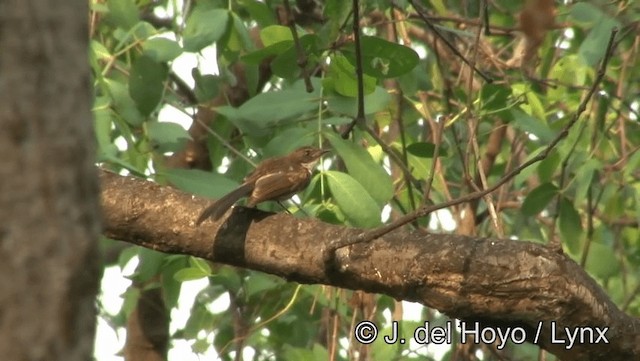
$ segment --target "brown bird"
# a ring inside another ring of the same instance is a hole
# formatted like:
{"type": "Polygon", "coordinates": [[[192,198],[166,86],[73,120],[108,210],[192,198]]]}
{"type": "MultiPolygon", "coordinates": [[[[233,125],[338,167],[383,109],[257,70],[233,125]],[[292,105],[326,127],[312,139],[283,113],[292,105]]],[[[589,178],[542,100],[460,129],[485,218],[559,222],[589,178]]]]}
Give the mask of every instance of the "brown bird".
{"type": "Polygon", "coordinates": [[[329,151],[306,146],[296,150],[285,156],[266,159],[259,164],[254,171],[245,178],[243,184],[218,200],[203,211],[196,221],[196,225],[200,225],[204,220],[210,217],[217,220],[235,203],[242,197],[249,196],[247,207],[254,207],[259,203],[270,200],[286,200],[301,190],[307,187],[311,179],[311,173],[312,169],[322,155],[329,151]]]}

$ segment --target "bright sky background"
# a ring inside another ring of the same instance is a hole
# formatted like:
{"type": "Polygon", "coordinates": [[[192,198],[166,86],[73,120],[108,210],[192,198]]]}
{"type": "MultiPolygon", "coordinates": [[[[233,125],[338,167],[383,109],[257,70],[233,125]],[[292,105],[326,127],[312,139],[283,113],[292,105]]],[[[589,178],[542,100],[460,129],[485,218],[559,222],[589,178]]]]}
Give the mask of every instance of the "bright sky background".
{"type": "MultiPolygon", "coordinates": [[[[105,311],[111,314],[117,314],[122,306],[123,300],[121,296],[131,283],[125,276],[133,273],[137,264],[137,258],[135,258],[121,271],[119,267],[110,267],[105,270],[101,286],[102,292],[99,297],[99,301],[105,311]]],[[[98,318],[95,348],[95,356],[97,361],[123,361],[124,357],[117,355],[124,347],[127,332],[122,328],[116,332],[103,318],[98,318]]],[[[170,334],[183,327],[188,319],[193,302],[197,293],[207,285],[207,279],[183,282],[177,308],[171,314],[170,334]]],[[[193,361],[214,360],[218,357],[213,352],[203,355],[193,353],[189,342],[182,340],[176,340],[171,343],[169,354],[169,360],[193,361]]],[[[225,306],[224,301],[220,304],[211,306],[219,309],[224,309],[228,307],[228,298],[225,306]]]]}

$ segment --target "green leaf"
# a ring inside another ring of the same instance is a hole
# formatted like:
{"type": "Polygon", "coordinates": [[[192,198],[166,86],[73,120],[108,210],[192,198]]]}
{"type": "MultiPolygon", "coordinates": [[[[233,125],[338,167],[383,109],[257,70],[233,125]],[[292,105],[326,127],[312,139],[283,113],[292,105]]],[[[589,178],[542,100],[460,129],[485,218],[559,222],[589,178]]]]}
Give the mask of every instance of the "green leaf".
{"type": "Polygon", "coordinates": [[[175,279],[175,274],[180,270],[186,267],[188,257],[183,255],[174,255],[166,257],[161,274],[161,285],[163,292],[166,307],[171,308],[176,307],[180,293],[182,283],[175,279]]]}
{"type": "Polygon", "coordinates": [[[272,137],[264,148],[263,156],[267,157],[276,156],[287,154],[296,149],[302,146],[311,144],[316,136],[317,129],[313,129],[293,127],[290,127],[285,129],[280,133],[272,137]]]}
{"type": "MultiPolygon", "coordinates": [[[[298,78],[301,71],[299,64],[299,56],[295,46],[292,45],[274,58],[271,64],[271,68],[274,74],[285,79],[289,79],[292,80],[298,78]]],[[[311,57],[319,52],[319,38],[314,34],[307,34],[300,37],[299,41],[304,53],[307,57],[311,57]]]]}
{"type": "Polygon", "coordinates": [[[325,39],[335,39],[338,37],[341,27],[345,22],[351,13],[352,5],[349,1],[339,0],[326,0],[323,13],[325,19],[331,19],[331,21],[328,21],[326,25],[329,27],[328,32],[325,39]]]}
{"type": "Polygon", "coordinates": [[[117,156],[118,151],[117,146],[113,145],[107,149],[101,149],[97,156],[97,162],[103,162],[112,164],[118,166],[131,172],[131,174],[144,179],[147,175],[143,172],[145,171],[139,169],[131,163],[117,156]]]}
{"type": "Polygon", "coordinates": [[[543,183],[530,192],[525,199],[522,205],[522,213],[526,216],[533,216],[537,214],[543,210],[558,192],[558,188],[551,183],[543,183]]]}
{"type": "Polygon", "coordinates": [[[583,229],[580,216],[574,207],[573,203],[565,197],[560,198],[559,218],[558,220],[560,232],[563,240],[563,244],[566,244],[569,248],[571,253],[576,253],[579,251],[580,239],[581,238],[583,229]]]}
{"type": "Polygon", "coordinates": [[[570,8],[570,16],[573,20],[577,22],[590,24],[599,21],[604,15],[600,9],[593,5],[589,3],[585,2],[580,2],[573,4],[570,8]]]}
{"type": "Polygon", "coordinates": [[[559,153],[556,151],[552,151],[547,157],[540,162],[537,168],[539,177],[541,182],[547,182],[551,181],[554,174],[556,170],[560,163],[561,159],[559,153]]]}
{"type": "Polygon", "coordinates": [[[234,55],[233,60],[241,52],[246,52],[253,51],[257,48],[252,39],[246,24],[235,12],[231,12],[231,23],[230,30],[228,34],[228,40],[222,44],[218,44],[218,47],[223,49],[222,54],[226,56],[226,54],[233,53],[234,55]]]}
{"type": "Polygon", "coordinates": [[[211,198],[222,196],[236,187],[237,183],[230,180],[222,175],[194,169],[167,169],[157,174],[166,177],[171,184],[184,191],[194,194],[211,198]]]}
{"type": "Polygon", "coordinates": [[[591,30],[580,46],[578,53],[588,66],[594,66],[604,57],[609,39],[610,39],[611,31],[614,27],[620,28],[620,23],[613,19],[607,17],[596,23],[596,24],[591,30]]]}
{"type": "MultiPolygon", "coordinates": [[[[623,170],[622,174],[623,178],[626,178],[630,176],[637,171],[640,167],[640,152],[634,152],[629,158],[623,170]]],[[[637,184],[639,183],[634,183],[637,184]]]]}
{"type": "Polygon", "coordinates": [[[292,81],[299,78],[302,70],[298,64],[298,57],[296,49],[294,46],[290,46],[281,53],[276,56],[271,62],[271,69],[274,75],[278,76],[278,77],[292,81]]]}
{"type": "MultiPolygon", "coordinates": [[[[297,63],[298,57],[297,52],[294,46],[291,30],[287,27],[278,25],[274,25],[266,28],[261,31],[261,39],[264,45],[264,48],[254,51],[242,57],[242,60],[249,64],[258,65],[266,58],[272,56],[277,56],[271,61],[272,69],[276,75],[285,78],[291,78],[295,74],[299,73],[299,67],[297,63]]],[[[305,54],[308,56],[320,53],[320,41],[317,35],[313,34],[306,34],[301,36],[299,40],[305,54]]]]}
{"type": "Polygon", "coordinates": [[[141,291],[139,288],[133,287],[129,287],[121,297],[124,301],[120,310],[120,314],[126,315],[131,313],[137,306],[141,291]]]}
{"type": "MultiPolygon", "coordinates": [[[[338,115],[344,115],[352,117],[355,117],[357,113],[357,98],[350,97],[346,97],[336,93],[328,93],[326,96],[327,103],[329,110],[330,110],[338,115]]],[[[364,100],[365,104],[365,115],[376,113],[385,109],[386,109],[391,97],[384,88],[377,86],[373,93],[366,95],[364,100]]]]}
{"type": "MultiPolygon", "coordinates": [[[[421,158],[433,158],[435,150],[435,144],[428,142],[416,142],[407,146],[407,151],[408,153],[421,158]]],[[[438,156],[446,156],[446,152],[441,145],[438,156]]]]}
{"type": "MultiPolygon", "coordinates": [[[[431,171],[432,159],[428,158],[422,157],[417,156],[410,152],[408,152],[407,156],[408,166],[410,170],[412,175],[417,179],[426,179],[429,175],[431,171]]],[[[401,145],[397,145],[396,149],[401,152],[400,146],[401,145]]]]}
{"type": "Polygon", "coordinates": [[[133,34],[133,41],[145,40],[149,38],[158,34],[158,30],[154,26],[149,23],[145,21],[140,21],[132,28],[133,34]]]}
{"type": "Polygon", "coordinates": [[[138,256],[139,252],[140,249],[136,247],[127,247],[122,250],[118,257],[117,264],[121,269],[126,267],[126,266],[133,258],[138,256]]]}
{"type": "Polygon", "coordinates": [[[448,14],[450,10],[449,11],[449,6],[445,5],[443,0],[434,0],[430,3],[434,5],[433,6],[437,14],[442,15],[448,14]]]}
{"type": "Polygon", "coordinates": [[[191,256],[193,257],[189,257],[189,262],[190,266],[200,270],[205,273],[209,275],[213,273],[209,264],[206,260],[191,256]]]}
{"type": "Polygon", "coordinates": [[[246,281],[244,285],[245,294],[247,298],[257,295],[264,296],[264,292],[277,288],[283,285],[285,283],[276,278],[273,276],[265,274],[259,273],[253,273],[246,281]]]}
{"type": "Polygon", "coordinates": [[[511,95],[511,89],[503,85],[495,84],[485,84],[482,88],[480,92],[480,97],[482,105],[482,109],[486,111],[493,111],[502,110],[506,108],[508,104],[508,100],[511,95]]]}
{"type": "Polygon", "coordinates": [[[113,38],[119,41],[116,46],[112,51],[116,53],[123,51],[127,45],[133,45],[137,46],[139,42],[143,41],[150,37],[158,34],[158,32],[152,25],[147,22],[143,21],[139,21],[129,29],[125,30],[121,28],[116,29],[113,33],[113,38]]]}
{"type": "Polygon", "coordinates": [[[327,183],[336,202],[350,222],[355,226],[365,228],[372,228],[377,226],[381,223],[380,218],[380,214],[381,210],[374,200],[359,182],[347,174],[334,171],[328,171],[323,174],[327,177],[327,183]]]}
{"type": "Polygon", "coordinates": [[[108,0],[107,4],[109,11],[109,19],[115,23],[118,26],[125,30],[128,30],[138,23],[138,10],[133,0],[108,0]]]}
{"type": "Polygon", "coordinates": [[[313,351],[305,348],[295,347],[288,344],[285,344],[283,348],[283,354],[282,356],[284,361],[290,361],[307,360],[314,361],[314,356],[313,351]]]}
{"type": "Polygon", "coordinates": [[[350,124],[353,120],[352,118],[344,117],[330,117],[322,120],[323,124],[334,125],[345,125],[350,124]]]}
{"type": "Polygon", "coordinates": [[[591,242],[590,248],[585,267],[588,272],[598,278],[605,280],[620,273],[620,263],[616,257],[612,247],[596,242],[591,242]]]}
{"type": "Polygon", "coordinates": [[[173,60],[177,57],[182,54],[182,49],[179,44],[175,41],[165,38],[160,37],[156,37],[148,40],[143,43],[144,54],[148,56],[153,60],[159,63],[173,60]]]}
{"type": "MultiPolygon", "coordinates": [[[[347,58],[337,53],[331,58],[327,80],[332,80],[333,88],[338,94],[349,97],[358,97],[357,83],[358,84],[355,68],[347,59],[347,58]]],[[[366,95],[372,93],[375,89],[376,83],[376,79],[363,73],[363,78],[364,94],[366,95]]]]}
{"type": "MultiPolygon", "coordinates": [[[[635,209],[635,216],[636,222],[640,223],[640,188],[639,190],[640,185],[636,183],[633,187],[633,202],[635,209]]],[[[633,232],[638,233],[640,232],[636,229],[634,230],[629,230],[629,232],[633,232]]],[[[636,237],[631,239],[640,239],[640,237],[636,236],[636,237]]],[[[640,265],[640,262],[638,262],[638,265],[640,265]]]]}
{"type": "Polygon", "coordinates": [[[265,58],[276,55],[284,53],[288,49],[293,47],[293,41],[283,41],[261,49],[252,52],[241,57],[242,60],[248,64],[257,65],[261,63],[265,58]]]}
{"type": "MultiPolygon", "coordinates": [[[[361,41],[363,70],[367,74],[377,78],[391,78],[399,76],[409,72],[416,67],[420,60],[418,54],[411,48],[373,36],[362,36],[361,41]]],[[[356,63],[355,54],[355,47],[351,45],[344,53],[354,67],[356,63]]]]}
{"type": "Polygon", "coordinates": [[[329,360],[330,358],[329,354],[326,348],[318,343],[315,343],[312,349],[314,360],[318,361],[329,360]]]}
{"type": "MultiPolygon", "coordinates": [[[[250,121],[253,125],[259,128],[263,128],[268,126],[277,121],[296,117],[312,111],[317,110],[319,98],[319,88],[315,87],[315,92],[310,94],[303,89],[298,87],[280,91],[271,91],[259,94],[246,102],[238,108],[236,114],[230,113],[224,114],[228,117],[233,118],[238,118],[250,121]]],[[[242,129],[248,131],[251,129],[242,129]]]]}
{"type": "Polygon", "coordinates": [[[134,275],[133,278],[137,280],[138,282],[145,283],[150,280],[159,273],[162,265],[164,261],[167,256],[165,254],[145,248],[140,248],[138,255],[139,259],[139,263],[134,275]]]}
{"type": "Polygon", "coordinates": [[[184,50],[191,52],[197,52],[207,46],[213,45],[217,41],[225,34],[229,20],[229,14],[227,10],[219,9],[206,9],[197,6],[187,20],[185,29],[183,34],[184,44],[184,50]]]}
{"type": "Polygon", "coordinates": [[[525,96],[527,100],[527,104],[530,109],[530,114],[534,117],[546,123],[546,116],[543,105],[538,94],[532,91],[526,91],[525,96]]]}
{"type": "Polygon", "coordinates": [[[293,36],[289,27],[280,25],[273,25],[260,30],[260,37],[262,42],[265,47],[268,47],[275,44],[286,41],[293,41],[293,36]]]}
{"type": "Polygon", "coordinates": [[[393,185],[390,177],[381,165],[375,162],[367,151],[360,146],[352,142],[344,140],[332,133],[327,133],[326,136],[337,153],[343,160],[351,176],[359,182],[362,186],[377,203],[379,206],[383,205],[390,200],[393,195],[393,185]]]}
{"type": "Polygon", "coordinates": [[[620,217],[624,215],[626,209],[625,204],[628,198],[626,193],[626,189],[623,188],[622,190],[619,190],[612,194],[609,198],[605,203],[604,214],[605,214],[612,219],[620,217]]]}
{"type": "Polygon", "coordinates": [[[576,186],[575,194],[574,199],[575,204],[581,204],[586,199],[588,191],[593,181],[594,174],[598,171],[603,168],[603,164],[599,160],[594,158],[587,159],[577,170],[575,178],[576,186]]]}
{"type": "Polygon", "coordinates": [[[111,98],[107,96],[96,96],[92,110],[94,121],[94,130],[99,148],[104,150],[113,145],[111,137],[111,127],[113,126],[112,115],[112,111],[110,107],[111,98]]]}
{"type": "Polygon", "coordinates": [[[523,131],[531,134],[537,137],[543,143],[547,143],[555,138],[555,134],[548,126],[545,121],[539,119],[530,115],[519,109],[511,109],[510,112],[514,119],[513,124],[515,127],[523,131]]]}
{"type": "Polygon", "coordinates": [[[152,144],[153,148],[162,153],[167,152],[173,152],[181,150],[188,139],[191,139],[189,133],[179,124],[171,122],[147,122],[147,134],[152,144]]]}
{"type": "Polygon", "coordinates": [[[121,116],[127,123],[134,126],[138,126],[142,124],[144,118],[138,109],[134,101],[129,94],[129,90],[128,86],[114,80],[108,79],[104,79],[108,87],[113,103],[117,115],[121,116]]]}
{"type": "MultiPolygon", "coordinates": [[[[558,81],[577,86],[585,85],[588,68],[582,60],[581,62],[577,55],[570,55],[561,57],[554,65],[551,71],[550,75],[558,79],[558,81]]],[[[564,89],[563,91],[566,95],[566,87],[558,87],[564,89]]]]}
{"type": "MultiPolygon", "coordinates": [[[[587,80],[587,75],[590,70],[580,58],[578,55],[573,54],[571,55],[561,57],[551,68],[549,76],[557,80],[561,83],[570,84],[574,86],[581,86],[585,84],[587,80]]],[[[548,99],[551,101],[566,102],[568,95],[568,90],[566,86],[560,85],[559,86],[550,88],[548,91],[548,99]]],[[[576,102],[580,100],[577,97],[576,102]]]]}
{"type": "Polygon", "coordinates": [[[147,56],[143,55],[136,60],[132,67],[129,82],[129,92],[131,97],[135,102],[141,113],[146,116],[150,114],[157,106],[162,98],[164,90],[164,82],[167,78],[168,70],[166,66],[155,61],[147,56]]]}
{"type": "Polygon", "coordinates": [[[211,285],[219,285],[223,287],[231,292],[236,293],[240,290],[244,281],[243,280],[237,271],[229,267],[223,267],[218,269],[216,273],[212,276],[211,281],[211,285]]]}
{"type": "Polygon", "coordinates": [[[91,40],[90,44],[90,48],[91,52],[96,59],[103,60],[109,60],[112,56],[107,48],[101,43],[95,40],[91,40]]]}
{"type": "Polygon", "coordinates": [[[201,279],[211,275],[205,272],[201,269],[192,267],[187,267],[189,268],[184,268],[178,271],[174,275],[174,279],[179,282],[183,282],[201,279]]]}
{"type": "Polygon", "coordinates": [[[255,20],[259,28],[264,29],[271,25],[275,24],[277,21],[272,10],[269,7],[269,6],[262,1],[254,0],[243,0],[242,2],[250,15],[251,19],[255,20]]]}
{"type": "Polygon", "coordinates": [[[221,82],[220,77],[214,75],[208,74],[202,75],[198,68],[192,68],[192,76],[195,82],[195,88],[194,90],[196,98],[199,103],[204,103],[212,99],[219,94],[220,84],[221,82]]]}

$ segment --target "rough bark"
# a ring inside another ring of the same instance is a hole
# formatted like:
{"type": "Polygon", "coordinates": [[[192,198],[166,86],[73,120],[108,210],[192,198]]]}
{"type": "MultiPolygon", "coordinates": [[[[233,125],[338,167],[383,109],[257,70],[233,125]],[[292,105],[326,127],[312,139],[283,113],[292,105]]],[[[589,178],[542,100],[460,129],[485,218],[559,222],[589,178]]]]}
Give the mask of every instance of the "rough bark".
{"type": "Polygon", "coordinates": [[[318,283],[353,289],[386,294],[398,299],[416,301],[473,325],[477,321],[482,326],[503,330],[521,328],[531,343],[542,321],[538,345],[565,360],[630,360],[640,355],[640,321],[621,312],[598,285],[574,261],[541,245],[527,242],[446,235],[425,234],[398,230],[372,242],[339,250],[328,262],[323,253],[329,241],[357,235],[362,230],[326,224],[313,219],[302,219],[283,214],[271,214],[239,207],[216,223],[208,221],[199,227],[193,226],[198,213],[208,202],[173,189],[142,180],[101,172],[106,236],[164,252],[194,255],[213,261],[266,272],[300,283],[318,283]],[[570,350],[563,344],[552,344],[551,325],[555,320],[556,340],[567,340],[566,328],[591,327],[596,341],[598,334],[594,328],[608,328],[605,334],[607,342],[575,344],[570,350]]]}
{"type": "Polygon", "coordinates": [[[99,233],[98,183],[93,158],[93,136],[90,109],[91,95],[87,54],[87,23],[88,3],[84,1],[13,0],[0,2],[0,138],[0,290],[0,354],[3,360],[86,360],[92,359],[95,327],[95,298],[98,287],[97,240],[99,233]]]}

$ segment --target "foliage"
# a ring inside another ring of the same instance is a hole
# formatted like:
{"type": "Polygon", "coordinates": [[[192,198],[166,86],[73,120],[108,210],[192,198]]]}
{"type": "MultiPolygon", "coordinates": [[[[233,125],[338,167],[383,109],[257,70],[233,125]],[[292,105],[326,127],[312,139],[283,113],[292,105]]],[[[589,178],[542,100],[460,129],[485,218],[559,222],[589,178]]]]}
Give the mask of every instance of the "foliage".
{"type": "MultiPolygon", "coordinates": [[[[549,30],[534,58],[514,66],[518,38],[514,34],[524,1],[494,0],[489,8],[490,35],[480,34],[483,11],[476,2],[432,1],[419,9],[430,15],[439,32],[494,81],[490,84],[469,69],[423,21],[408,1],[361,0],[363,95],[367,126],[356,126],[346,141],[340,135],[357,114],[358,83],[351,1],[299,1],[290,15],[296,21],[295,36],[285,20],[284,1],[208,0],[193,2],[133,0],[109,0],[92,2],[90,61],[94,77],[95,99],[94,112],[99,161],[107,167],[166,183],[198,195],[217,197],[232,189],[252,168],[246,157],[258,159],[284,154],[304,144],[321,144],[334,150],[325,166],[301,197],[303,213],[294,205],[288,210],[335,223],[361,227],[375,227],[393,215],[411,212],[427,202],[443,202],[495,184],[506,172],[541,152],[566,126],[593,82],[613,27],[622,29],[601,87],[580,120],[544,160],[528,168],[472,208],[455,207],[431,217],[450,215],[458,225],[465,210],[476,215],[472,234],[542,242],[561,241],[567,253],[586,268],[617,304],[632,314],[640,315],[640,256],[639,117],[640,67],[631,20],[640,15],[627,1],[568,4],[555,9],[557,26],[549,30]],[[209,169],[174,169],[167,160],[181,155],[188,143],[207,143],[209,169]],[[172,110],[197,121],[187,130],[165,115],[172,110]],[[206,138],[193,130],[203,122],[209,128],[206,138]],[[238,101],[237,89],[245,96],[238,101]]],[[[400,305],[379,295],[366,314],[364,305],[353,301],[358,293],[315,286],[298,287],[267,275],[136,249],[128,249],[121,255],[120,265],[136,255],[141,261],[134,278],[142,284],[160,273],[168,307],[173,307],[182,281],[206,276],[210,283],[197,298],[188,324],[173,337],[193,340],[194,353],[207,350],[206,335],[215,334],[213,346],[222,359],[231,360],[239,336],[258,359],[327,359],[330,352],[337,359],[348,359],[363,349],[348,342],[355,319],[375,319],[379,324],[400,305]],[[235,310],[211,311],[207,305],[221,297],[229,297],[235,310]],[[239,322],[246,326],[241,334],[233,325],[239,322]]],[[[384,347],[376,344],[368,349],[373,359],[412,359],[425,350],[414,346],[384,347]]],[[[510,352],[523,360],[537,358],[535,346],[513,346],[510,352]]],[[[118,319],[119,325],[136,302],[133,287],[118,319]]],[[[427,309],[413,319],[428,318],[442,323],[446,318],[427,309]]],[[[413,226],[424,227],[438,223],[423,219],[413,226]]],[[[405,328],[413,328],[412,320],[404,320],[405,328]]]]}

